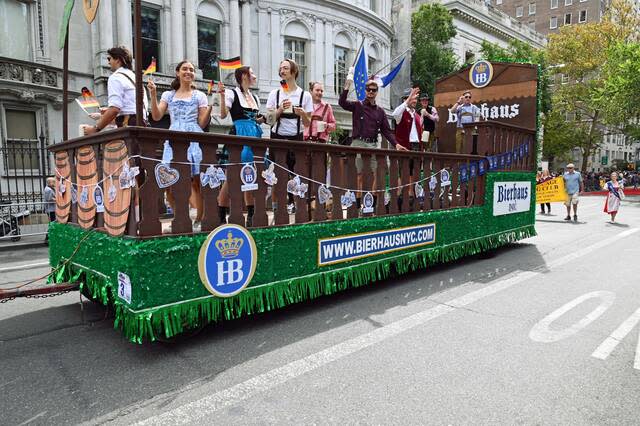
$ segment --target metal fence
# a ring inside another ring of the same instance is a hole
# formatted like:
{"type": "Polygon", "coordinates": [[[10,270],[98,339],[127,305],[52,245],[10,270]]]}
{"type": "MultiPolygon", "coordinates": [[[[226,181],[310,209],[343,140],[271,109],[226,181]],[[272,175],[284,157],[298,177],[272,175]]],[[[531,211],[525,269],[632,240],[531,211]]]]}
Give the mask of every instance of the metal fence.
{"type": "Polygon", "coordinates": [[[0,146],[0,241],[19,241],[22,237],[30,235],[45,235],[47,230],[48,216],[44,210],[43,193],[47,177],[52,175],[53,171],[51,154],[46,150],[46,138],[38,139],[6,139],[0,146]]]}

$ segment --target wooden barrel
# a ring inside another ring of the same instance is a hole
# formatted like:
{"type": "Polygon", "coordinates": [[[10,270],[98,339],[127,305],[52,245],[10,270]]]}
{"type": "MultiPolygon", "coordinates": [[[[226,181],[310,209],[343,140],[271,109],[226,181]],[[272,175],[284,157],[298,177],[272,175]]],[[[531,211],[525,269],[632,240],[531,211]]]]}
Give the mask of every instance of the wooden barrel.
{"type": "Polygon", "coordinates": [[[105,228],[110,235],[115,236],[123,235],[126,229],[130,206],[131,194],[131,188],[121,189],[119,179],[123,164],[128,161],[128,151],[124,140],[118,140],[107,143],[104,148],[103,163],[103,175],[104,207],[105,205],[104,220],[105,228]],[[115,188],[115,198],[112,200],[112,193],[115,188]],[[111,174],[112,179],[108,178],[111,174]]]}
{"type": "Polygon", "coordinates": [[[95,152],[91,146],[85,146],[78,149],[76,153],[76,174],[78,189],[78,222],[81,227],[87,229],[92,227],[96,214],[96,208],[93,193],[98,182],[98,176],[95,152]]]}
{"type": "Polygon", "coordinates": [[[55,189],[56,193],[56,220],[60,223],[67,223],[70,214],[71,206],[71,182],[70,178],[71,172],[71,167],[69,163],[69,157],[67,151],[63,151],[55,153],[56,179],[55,189]],[[60,192],[61,177],[65,188],[63,193],[60,192]]]}

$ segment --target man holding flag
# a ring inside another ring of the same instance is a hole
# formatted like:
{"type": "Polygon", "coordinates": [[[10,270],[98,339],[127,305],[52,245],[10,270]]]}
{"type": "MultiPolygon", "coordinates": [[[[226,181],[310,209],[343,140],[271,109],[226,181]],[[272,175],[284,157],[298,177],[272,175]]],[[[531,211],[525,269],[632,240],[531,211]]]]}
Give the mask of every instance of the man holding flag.
{"type": "MultiPolygon", "coordinates": [[[[378,82],[367,78],[367,66],[364,48],[361,48],[354,67],[350,68],[344,88],[339,99],[339,105],[344,109],[352,112],[352,146],[368,148],[380,148],[380,143],[377,134],[382,133],[389,142],[398,150],[408,150],[396,142],[395,136],[389,125],[384,109],[375,103],[379,88],[378,82]],[[348,94],[352,84],[355,84],[355,89],[358,100],[354,101],[347,100],[348,94]]],[[[359,189],[362,189],[362,176],[363,164],[360,154],[356,159],[357,176],[359,189]]],[[[375,156],[371,156],[370,166],[374,174],[373,188],[376,188],[375,173],[377,162],[375,156]]]]}

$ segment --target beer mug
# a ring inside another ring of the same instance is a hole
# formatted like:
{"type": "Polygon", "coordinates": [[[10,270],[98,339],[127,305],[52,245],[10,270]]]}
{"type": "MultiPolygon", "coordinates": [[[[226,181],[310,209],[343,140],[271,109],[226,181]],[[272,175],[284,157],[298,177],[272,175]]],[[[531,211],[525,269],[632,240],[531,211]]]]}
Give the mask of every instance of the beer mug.
{"type": "Polygon", "coordinates": [[[428,131],[423,131],[422,134],[422,142],[428,142],[430,134],[430,132],[428,131]]]}
{"type": "Polygon", "coordinates": [[[317,132],[320,133],[325,132],[327,123],[323,121],[317,121],[317,132]]]}

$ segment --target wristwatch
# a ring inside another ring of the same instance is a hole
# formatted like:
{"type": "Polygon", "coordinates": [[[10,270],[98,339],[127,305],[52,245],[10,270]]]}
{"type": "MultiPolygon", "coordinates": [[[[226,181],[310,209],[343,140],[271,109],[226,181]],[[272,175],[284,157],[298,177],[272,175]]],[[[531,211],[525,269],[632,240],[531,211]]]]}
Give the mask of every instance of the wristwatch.
{"type": "Polygon", "coordinates": [[[102,129],[97,126],[97,125],[98,124],[94,125],[94,128],[96,132],[98,132],[102,130],[102,129]]]}

